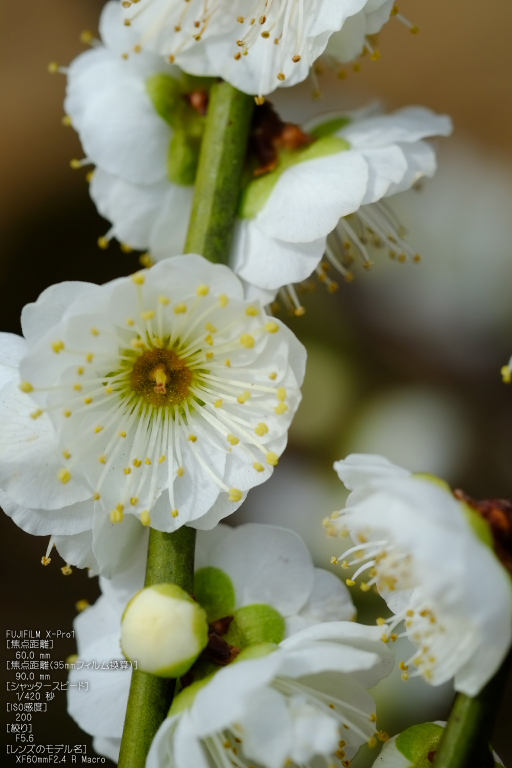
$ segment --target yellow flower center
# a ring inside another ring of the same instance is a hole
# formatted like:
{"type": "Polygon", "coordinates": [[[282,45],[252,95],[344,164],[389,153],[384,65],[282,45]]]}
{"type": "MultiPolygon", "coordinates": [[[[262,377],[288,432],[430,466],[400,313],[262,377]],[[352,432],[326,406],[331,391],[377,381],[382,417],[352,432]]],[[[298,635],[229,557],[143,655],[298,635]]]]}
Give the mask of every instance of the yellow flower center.
{"type": "Polygon", "coordinates": [[[130,377],[131,388],[137,394],[143,397],[149,404],[158,407],[181,404],[189,395],[194,375],[180,356],[173,350],[157,348],[145,351],[134,364],[130,377]]]}

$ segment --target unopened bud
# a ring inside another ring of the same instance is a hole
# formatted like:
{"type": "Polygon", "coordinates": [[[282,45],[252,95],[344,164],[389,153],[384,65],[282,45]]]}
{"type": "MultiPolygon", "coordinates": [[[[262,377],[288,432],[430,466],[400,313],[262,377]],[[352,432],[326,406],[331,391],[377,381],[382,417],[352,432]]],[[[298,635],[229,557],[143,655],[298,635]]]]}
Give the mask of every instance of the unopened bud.
{"type": "Polygon", "coordinates": [[[124,655],[130,662],[137,662],[137,669],[161,677],[175,678],[184,675],[194,663],[208,642],[208,624],[205,611],[183,590],[175,584],[164,583],[145,588],[138,592],[128,603],[122,618],[121,644],[124,655]]]}

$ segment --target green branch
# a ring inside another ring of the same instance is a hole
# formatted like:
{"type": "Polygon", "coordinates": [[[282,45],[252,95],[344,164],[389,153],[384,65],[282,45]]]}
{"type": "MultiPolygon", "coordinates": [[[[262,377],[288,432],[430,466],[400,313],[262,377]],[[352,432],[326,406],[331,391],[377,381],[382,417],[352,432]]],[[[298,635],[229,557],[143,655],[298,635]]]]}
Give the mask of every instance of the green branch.
{"type": "Polygon", "coordinates": [[[226,82],[215,83],[211,88],[207,119],[196,178],[194,197],[185,252],[201,254],[215,263],[227,263],[238,204],[250,125],[254,104],[253,98],[238,91],[226,82]]]}
{"type": "MultiPolygon", "coordinates": [[[[191,216],[185,252],[196,252],[217,263],[227,263],[238,203],[252,112],[254,103],[251,97],[241,93],[228,84],[221,82],[212,86],[205,131],[200,154],[191,216]]],[[[148,752],[156,732],[167,715],[174,693],[175,681],[164,679],[139,671],[133,671],[118,768],[144,768],[148,752]]],[[[174,583],[191,593],[193,589],[195,530],[184,527],[173,533],[163,533],[152,529],[150,535],[145,586],[168,582],[174,583]]]]}
{"type": "Polygon", "coordinates": [[[459,693],[455,700],[434,761],[434,768],[486,768],[494,765],[490,752],[490,745],[495,719],[511,664],[512,655],[509,655],[498,672],[474,698],[459,693]]]}

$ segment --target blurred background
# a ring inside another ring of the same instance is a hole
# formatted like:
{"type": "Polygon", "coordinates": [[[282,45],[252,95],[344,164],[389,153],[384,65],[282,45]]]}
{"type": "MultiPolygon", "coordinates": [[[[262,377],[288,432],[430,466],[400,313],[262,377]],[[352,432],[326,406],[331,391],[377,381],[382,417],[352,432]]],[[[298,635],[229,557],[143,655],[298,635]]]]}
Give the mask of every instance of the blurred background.
{"type": "MultiPolygon", "coordinates": [[[[455,135],[439,143],[439,172],[423,189],[393,198],[393,207],[407,228],[409,244],[423,256],[420,264],[398,263],[376,250],[371,271],[356,268],[356,280],[330,295],[320,286],[310,286],[302,297],[307,315],[289,322],[310,353],[303,403],[290,434],[290,447],[270,482],[254,491],[232,522],[257,519],[296,528],[310,542],[317,565],[327,566],[330,556],[339,553],[339,543],[325,538],[319,520],[343,503],[344,493],[331,468],[334,460],[354,451],[377,452],[413,470],[438,474],[476,498],[512,497],[512,388],[501,383],[500,368],[512,355],[512,139],[512,51],[509,42],[512,8],[508,0],[488,0],[485,10],[474,0],[405,0],[400,9],[421,31],[414,36],[395,19],[385,27],[379,38],[380,61],[362,57],[359,73],[346,66],[343,81],[328,72],[319,76],[322,98],[312,101],[313,83],[281,90],[275,102],[288,119],[299,120],[315,111],[356,107],[378,97],[388,109],[419,103],[454,117],[455,135]]],[[[97,28],[101,0],[17,0],[16,4],[1,0],[2,28],[0,73],[2,114],[0,213],[2,246],[0,252],[0,329],[18,333],[21,308],[50,284],[67,278],[102,282],[137,269],[138,255],[122,253],[115,242],[104,252],[95,243],[108,228],[89,199],[84,170],[71,171],[69,161],[83,154],[75,133],[62,124],[65,77],[47,74],[50,60],[65,65],[83,49],[79,33],[97,28]]],[[[96,581],[77,571],[64,578],[57,555],[47,569],[39,564],[48,542],[25,534],[2,515],[4,589],[2,619],[7,629],[71,629],[77,599],[94,600],[98,592],[96,581]]],[[[408,688],[406,709],[385,710],[379,725],[393,733],[418,720],[443,718],[450,701],[450,690],[433,690],[418,682],[408,688]]],[[[36,742],[81,744],[85,737],[67,715],[63,693],[35,723],[36,742]]],[[[509,689],[493,744],[505,763],[512,762],[512,748],[507,730],[512,700],[509,689]]],[[[379,697],[398,699],[394,679],[379,697]]],[[[76,652],[72,639],[60,647],[63,656],[76,652]]]]}

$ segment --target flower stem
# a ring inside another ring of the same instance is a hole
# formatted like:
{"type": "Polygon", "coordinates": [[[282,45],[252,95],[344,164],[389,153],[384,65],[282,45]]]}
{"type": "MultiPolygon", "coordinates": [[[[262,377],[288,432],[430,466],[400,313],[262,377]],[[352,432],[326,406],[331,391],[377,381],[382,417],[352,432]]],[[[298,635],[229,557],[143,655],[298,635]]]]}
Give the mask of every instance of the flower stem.
{"type": "MultiPolygon", "coordinates": [[[[119,768],[144,768],[151,743],[159,727],[167,715],[174,694],[175,680],[156,677],[146,672],[133,670],[119,761],[119,768]]],[[[151,529],[150,534],[146,572],[145,586],[168,582],[175,583],[189,593],[193,592],[195,529],[183,527],[173,533],[166,533],[151,529]]]]}
{"type": "Polygon", "coordinates": [[[188,253],[198,253],[216,263],[227,263],[238,203],[250,125],[254,104],[253,98],[235,89],[227,82],[214,83],[211,89],[204,137],[202,143],[198,169],[196,177],[194,198],[185,250],[188,253]]]}
{"type": "MultiPolygon", "coordinates": [[[[239,92],[227,83],[219,82],[212,86],[205,132],[202,144],[186,247],[186,252],[196,252],[217,263],[227,263],[239,197],[251,117],[254,103],[251,97],[239,92]]],[[[144,768],[152,740],[168,712],[174,693],[175,681],[156,677],[134,669],[132,678],[119,760],[119,768],[144,768]]],[[[191,593],[193,589],[195,529],[183,527],[172,534],[151,529],[150,534],[145,585],[169,582],[174,583],[191,593]]]]}
{"type": "Polygon", "coordinates": [[[494,765],[489,748],[495,719],[512,661],[511,653],[499,670],[475,698],[461,694],[457,695],[434,760],[434,768],[486,768],[494,765]]]}

